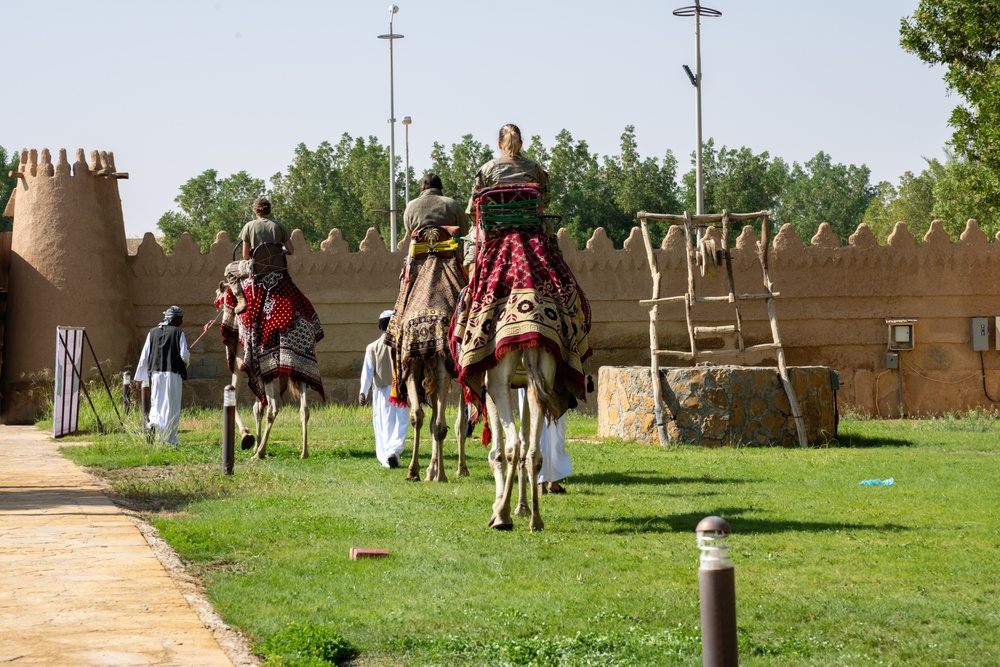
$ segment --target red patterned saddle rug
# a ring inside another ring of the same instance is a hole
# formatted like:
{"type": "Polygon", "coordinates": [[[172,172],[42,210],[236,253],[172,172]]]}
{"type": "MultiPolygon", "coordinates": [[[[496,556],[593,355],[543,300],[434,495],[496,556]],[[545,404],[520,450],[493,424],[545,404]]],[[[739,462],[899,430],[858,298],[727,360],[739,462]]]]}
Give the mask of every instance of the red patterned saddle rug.
{"type": "Polygon", "coordinates": [[[227,349],[227,363],[231,371],[236,369],[235,346],[227,343],[237,342],[242,346],[248,385],[258,399],[265,400],[264,387],[274,379],[285,377],[294,382],[303,382],[318,392],[325,402],[325,396],[316,354],[316,343],[325,336],[318,316],[308,298],[301,292],[287,273],[280,271],[261,276],[256,279],[245,279],[242,284],[249,308],[240,315],[235,315],[236,298],[229,289],[215,304],[223,309],[221,333],[227,349]]]}
{"type": "Polygon", "coordinates": [[[486,372],[508,351],[544,346],[555,358],[557,363],[555,392],[562,407],[559,417],[571,405],[570,396],[581,402],[586,398],[586,381],[582,366],[592,353],[588,340],[591,318],[589,303],[542,220],[537,189],[533,184],[515,184],[485,190],[477,194],[477,228],[484,231],[485,240],[480,243],[469,284],[459,301],[452,324],[451,339],[460,381],[470,390],[466,395],[478,393],[486,372]]]}
{"type": "Polygon", "coordinates": [[[458,245],[447,229],[435,226],[428,226],[415,231],[411,238],[411,250],[410,257],[385,337],[385,342],[390,347],[395,372],[393,393],[389,401],[398,406],[408,406],[411,400],[424,401],[424,396],[410,397],[406,387],[411,361],[416,358],[444,357],[449,370],[455,367],[449,343],[449,329],[459,294],[467,283],[459,258],[458,245]]]}

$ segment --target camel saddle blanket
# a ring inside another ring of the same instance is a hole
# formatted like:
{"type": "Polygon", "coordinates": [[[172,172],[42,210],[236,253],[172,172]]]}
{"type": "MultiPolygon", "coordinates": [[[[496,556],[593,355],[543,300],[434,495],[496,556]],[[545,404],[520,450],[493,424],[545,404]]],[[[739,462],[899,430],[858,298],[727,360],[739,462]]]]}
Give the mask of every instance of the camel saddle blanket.
{"type": "Polygon", "coordinates": [[[467,389],[467,398],[478,394],[486,373],[506,352],[534,347],[543,347],[555,357],[557,364],[554,390],[562,408],[556,419],[571,406],[571,397],[584,402],[586,395],[586,382],[582,364],[593,354],[587,338],[592,323],[589,302],[556,246],[539,225],[535,230],[520,227],[491,229],[478,249],[476,262],[468,286],[459,301],[452,324],[451,341],[458,368],[458,378],[467,389]]]}
{"type": "MultiPolygon", "coordinates": [[[[286,272],[273,272],[254,279],[248,278],[241,283],[248,303],[248,309],[240,315],[235,314],[236,299],[230,289],[215,305],[223,308],[221,331],[224,342],[237,341],[243,349],[245,370],[249,388],[261,401],[265,400],[264,387],[274,379],[286,378],[294,382],[302,382],[317,391],[325,402],[325,395],[316,354],[316,343],[325,336],[318,316],[309,300],[298,288],[286,272]]],[[[227,345],[227,361],[230,371],[236,372],[235,348],[227,345]]]]}
{"type": "Polygon", "coordinates": [[[419,397],[408,396],[406,382],[410,374],[411,361],[415,358],[430,359],[441,356],[454,377],[454,362],[449,341],[449,329],[459,294],[467,283],[460,261],[451,245],[449,232],[439,227],[426,227],[415,231],[411,243],[449,248],[447,253],[421,252],[411,257],[385,336],[385,342],[390,347],[394,371],[393,390],[389,400],[395,406],[406,407],[411,401],[426,402],[423,390],[419,397]]]}

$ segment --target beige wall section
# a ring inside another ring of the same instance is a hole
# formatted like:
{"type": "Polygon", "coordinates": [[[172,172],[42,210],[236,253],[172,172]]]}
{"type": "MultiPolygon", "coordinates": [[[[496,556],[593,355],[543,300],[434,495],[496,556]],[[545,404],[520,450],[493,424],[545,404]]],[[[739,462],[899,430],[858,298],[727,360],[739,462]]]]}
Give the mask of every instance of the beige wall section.
{"type": "MultiPolygon", "coordinates": [[[[4,419],[9,422],[31,420],[35,408],[29,397],[30,376],[54,367],[56,329],[57,325],[85,327],[98,359],[108,362],[104,372],[120,370],[130,357],[134,326],[132,301],[130,297],[124,225],[113,153],[92,151],[90,164],[85,161],[83,149],[77,149],[76,161],[71,167],[62,148],[54,165],[47,148],[40,153],[34,150],[22,152],[14,194],[15,223],[12,239],[4,371],[7,380],[4,401],[4,419]]],[[[85,345],[85,369],[93,368],[93,359],[85,345]]]]}
{"type": "MultiPolygon", "coordinates": [[[[971,348],[971,317],[1000,315],[1000,298],[992,277],[1000,264],[1000,243],[991,243],[972,220],[961,239],[951,240],[937,222],[919,244],[901,222],[887,244],[880,246],[866,226],[860,226],[848,245],[841,246],[826,224],[807,245],[786,225],[776,237],[771,252],[772,274],[779,297],[775,303],[789,366],[823,365],[838,370],[843,385],[837,397],[842,409],[850,407],[881,416],[899,416],[899,372],[886,369],[887,318],[915,318],[916,349],[901,354],[904,411],[910,414],[939,413],[991,405],[984,393],[979,353],[971,348]]],[[[403,252],[389,253],[372,229],[358,253],[349,252],[338,231],[334,229],[320,251],[311,251],[298,231],[293,236],[297,252],[290,260],[290,273],[318,310],[327,335],[318,348],[321,368],[331,401],[353,401],[364,346],[378,335],[375,322],[380,310],[393,307],[403,252]]],[[[579,250],[564,231],[559,242],[567,261],[590,300],[593,312],[593,376],[602,365],[628,366],[648,364],[648,310],[637,302],[650,296],[652,284],[638,228],[619,250],[601,229],[579,250]]],[[[150,234],[129,263],[136,316],[136,341],[157,321],[162,310],[173,302],[185,309],[190,341],[216,313],[209,302],[224,267],[232,255],[233,241],[221,233],[209,254],[201,255],[190,238],[182,237],[171,256],[165,256],[150,234]]],[[[681,229],[673,228],[655,254],[664,279],[662,294],[681,294],[687,289],[681,229]]],[[[762,280],[755,254],[757,236],[746,227],[733,250],[736,289],[740,292],[759,292],[762,280]]],[[[223,372],[222,350],[216,334],[210,332],[193,351],[194,377],[211,378],[223,372]]],[[[660,345],[683,350],[688,345],[682,306],[661,306],[660,345]]],[[[763,303],[747,303],[742,310],[748,344],[771,340],[763,303]]],[[[983,354],[989,395],[1000,398],[1000,365],[991,318],[991,349],[983,354]]],[[[187,383],[190,400],[215,404],[224,382],[223,377],[187,383]]],[[[694,317],[708,326],[732,323],[731,306],[697,304],[694,317]]],[[[725,286],[724,272],[711,280],[697,279],[699,293],[722,293],[725,286]]],[[[749,363],[774,363],[766,357],[745,360],[749,363]]],[[[589,409],[597,409],[592,394],[589,409]]]]}

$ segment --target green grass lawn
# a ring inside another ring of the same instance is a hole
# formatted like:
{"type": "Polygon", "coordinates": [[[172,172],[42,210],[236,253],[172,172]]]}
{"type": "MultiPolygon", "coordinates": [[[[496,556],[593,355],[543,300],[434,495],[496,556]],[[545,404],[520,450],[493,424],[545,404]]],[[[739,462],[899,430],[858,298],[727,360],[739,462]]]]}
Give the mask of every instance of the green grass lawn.
{"type": "MultiPolygon", "coordinates": [[[[707,515],[721,515],[731,524],[741,665],[1000,665],[1000,429],[992,414],[907,422],[884,422],[847,418],[841,423],[839,446],[812,449],[659,447],[596,438],[596,418],[572,414],[568,427],[574,471],[565,494],[542,497],[545,531],[529,534],[526,519],[516,518],[513,533],[487,530],[494,490],[483,447],[469,442],[470,478],[457,478],[454,438],[446,444],[447,484],[407,483],[404,469],[386,470],[375,461],[369,408],[325,406],[311,412],[311,459],[299,460],[297,409],[280,415],[265,462],[253,462],[240,450],[234,476],[221,474],[221,410],[185,411],[179,449],[148,445],[136,432],[84,436],[93,444],[63,448],[67,456],[107,479],[122,497],[142,510],[206,585],[209,598],[226,621],[244,631],[261,647],[283,636],[335,631],[360,653],[354,665],[701,665],[695,525],[707,515]],[[350,561],[350,547],[387,548],[388,559],[350,561]],[[860,480],[890,477],[894,486],[860,486],[860,480]]],[[[282,660],[274,653],[270,664],[329,664],[318,660],[282,660]]]]}

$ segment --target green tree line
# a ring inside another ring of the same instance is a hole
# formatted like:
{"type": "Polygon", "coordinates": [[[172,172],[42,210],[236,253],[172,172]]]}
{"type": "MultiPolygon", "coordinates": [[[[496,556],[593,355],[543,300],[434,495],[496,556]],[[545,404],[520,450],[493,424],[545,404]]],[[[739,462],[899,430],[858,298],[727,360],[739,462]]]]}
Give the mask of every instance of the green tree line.
{"type": "MultiPolygon", "coordinates": [[[[844,242],[862,221],[883,241],[898,221],[905,221],[918,241],[936,218],[955,239],[973,217],[990,237],[1000,230],[1000,4],[947,0],[921,0],[913,14],[901,19],[900,45],[929,65],[945,65],[945,84],[960,100],[949,121],[954,133],[944,160],[929,159],[921,173],[905,172],[896,183],[871,183],[868,166],[838,164],[824,151],[801,164],[747,148],[718,147],[710,138],[703,147],[704,208],[709,212],[773,210],[774,225],[789,224],[807,242],[825,221],[844,242]]],[[[389,150],[374,137],[354,138],[345,133],[335,145],[324,141],[314,149],[298,144],[288,167],[265,182],[242,171],[223,178],[212,168],[182,184],[175,202],[179,210],[163,213],[158,223],[167,249],[187,230],[204,251],[222,229],[234,240],[250,213],[251,201],[264,193],[271,198],[274,215],[292,229],[301,229],[310,245],[316,249],[335,227],[355,250],[371,226],[389,239],[389,150]]],[[[623,130],[617,155],[600,156],[564,129],[550,146],[534,135],[524,151],[548,169],[553,200],[547,212],[557,216],[579,245],[586,241],[599,226],[619,245],[636,225],[636,212],[679,213],[696,208],[694,167],[679,176],[679,161],[669,149],[661,158],[642,157],[631,124],[623,130]]],[[[450,147],[434,142],[428,169],[440,175],[447,195],[467,201],[476,169],[494,155],[490,145],[467,135],[450,147]]],[[[0,206],[5,205],[15,182],[5,174],[16,167],[17,157],[0,147],[0,206]]],[[[403,202],[408,179],[414,197],[420,175],[397,170],[396,201],[403,202]]],[[[11,229],[11,220],[3,218],[0,229],[11,229]]]]}

